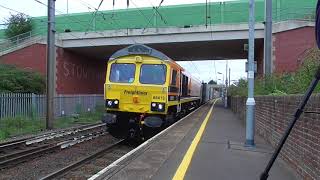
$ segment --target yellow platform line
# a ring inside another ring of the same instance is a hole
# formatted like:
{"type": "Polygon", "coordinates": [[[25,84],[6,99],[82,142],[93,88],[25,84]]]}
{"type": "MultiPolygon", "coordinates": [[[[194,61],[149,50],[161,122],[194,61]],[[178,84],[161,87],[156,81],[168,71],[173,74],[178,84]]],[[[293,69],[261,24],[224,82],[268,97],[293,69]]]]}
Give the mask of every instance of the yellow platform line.
{"type": "Polygon", "coordinates": [[[212,105],[210,109],[200,127],[196,135],[188,149],[184,157],[175,174],[172,180],[183,180],[185,176],[187,170],[191,162],[193,155],[198,144],[202,136],[208,121],[212,112],[214,105],[218,99],[216,99],[212,105]]]}

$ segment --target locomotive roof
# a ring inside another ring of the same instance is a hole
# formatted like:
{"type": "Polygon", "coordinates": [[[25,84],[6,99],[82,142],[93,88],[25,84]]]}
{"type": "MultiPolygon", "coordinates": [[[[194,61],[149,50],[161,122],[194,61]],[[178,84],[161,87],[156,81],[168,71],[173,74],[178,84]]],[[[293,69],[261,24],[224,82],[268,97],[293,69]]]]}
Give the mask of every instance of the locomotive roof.
{"type": "Polygon", "coordinates": [[[161,52],[148,46],[141,44],[134,44],[132,45],[127,47],[119,50],[114,53],[110,58],[110,60],[113,60],[117,58],[129,55],[146,55],[150,56],[163,60],[171,60],[170,58],[161,52]]]}

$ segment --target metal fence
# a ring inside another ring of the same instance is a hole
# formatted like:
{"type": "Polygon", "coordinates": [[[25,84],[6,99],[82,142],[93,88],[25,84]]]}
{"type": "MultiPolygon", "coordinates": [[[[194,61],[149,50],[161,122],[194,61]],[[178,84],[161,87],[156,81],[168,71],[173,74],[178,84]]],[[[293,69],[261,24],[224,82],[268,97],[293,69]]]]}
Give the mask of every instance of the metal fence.
{"type": "MultiPolygon", "coordinates": [[[[4,94],[0,94],[0,118],[15,117],[19,116],[28,117],[44,117],[46,114],[46,95],[38,95],[30,93],[6,93],[4,94]]],[[[81,94],[77,95],[59,95],[54,98],[55,117],[56,117],[90,111],[95,111],[98,106],[103,106],[104,104],[103,95],[99,94],[81,94]]]]}

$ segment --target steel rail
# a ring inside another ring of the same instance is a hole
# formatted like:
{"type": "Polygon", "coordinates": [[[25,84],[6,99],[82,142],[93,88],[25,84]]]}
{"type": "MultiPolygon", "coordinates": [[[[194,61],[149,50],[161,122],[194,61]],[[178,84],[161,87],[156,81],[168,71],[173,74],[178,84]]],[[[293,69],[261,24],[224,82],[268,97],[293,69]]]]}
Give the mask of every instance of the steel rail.
{"type": "Polygon", "coordinates": [[[30,152],[36,151],[42,149],[43,149],[50,146],[51,145],[45,144],[47,145],[44,145],[32,148],[17,152],[18,153],[13,153],[2,156],[0,156],[0,162],[4,161],[5,160],[11,159],[15,157],[22,156],[20,155],[26,154],[30,152]]]}
{"type": "Polygon", "coordinates": [[[106,152],[118,146],[124,142],[125,140],[126,139],[122,139],[118,141],[95,153],[82,159],[71,164],[56,171],[41,178],[39,179],[42,180],[47,180],[55,178],[64,174],[69,171],[79,167],[89,161],[94,159],[100,155],[101,155],[106,152]]]}
{"type": "Polygon", "coordinates": [[[101,136],[106,135],[104,131],[100,131],[96,132],[90,132],[86,135],[80,134],[79,137],[71,139],[58,142],[54,142],[50,144],[48,144],[30,149],[29,149],[15,153],[3,156],[0,157],[0,169],[6,168],[25,161],[34,157],[37,156],[37,157],[43,154],[58,150],[61,150],[75,145],[86,141],[94,139],[101,136]]]}
{"type": "Polygon", "coordinates": [[[21,145],[25,145],[28,141],[33,141],[35,140],[44,138],[56,135],[60,133],[60,134],[69,132],[73,132],[77,131],[78,132],[82,130],[88,130],[88,128],[93,127],[99,126],[99,125],[103,126],[105,124],[103,123],[94,123],[96,124],[84,125],[77,127],[69,128],[57,131],[45,133],[40,135],[37,135],[25,138],[9,141],[1,143],[0,144],[0,151],[4,151],[3,150],[8,148],[17,146],[21,145]]]}
{"type": "Polygon", "coordinates": [[[38,155],[49,152],[56,150],[60,148],[60,145],[54,145],[56,146],[51,146],[47,148],[43,149],[42,149],[25,154],[17,157],[0,162],[0,169],[3,169],[14,165],[25,161],[30,158],[35,156],[38,155]]]}

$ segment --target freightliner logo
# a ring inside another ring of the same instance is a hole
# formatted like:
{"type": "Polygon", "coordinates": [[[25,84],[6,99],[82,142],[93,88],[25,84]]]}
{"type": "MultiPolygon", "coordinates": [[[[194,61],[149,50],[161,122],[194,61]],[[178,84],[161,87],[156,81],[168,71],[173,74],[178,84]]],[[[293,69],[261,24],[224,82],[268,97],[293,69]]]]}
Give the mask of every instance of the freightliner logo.
{"type": "Polygon", "coordinates": [[[131,90],[132,91],[128,90],[124,90],[124,94],[135,95],[147,95],[148,93],[143,91],[133,90],[135,91],[131,90]]]}

